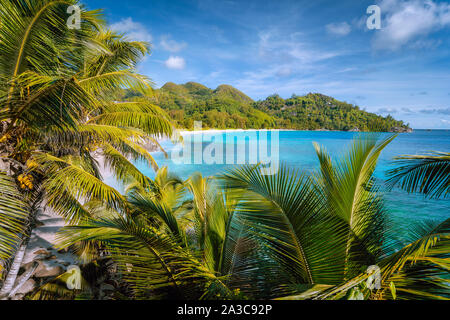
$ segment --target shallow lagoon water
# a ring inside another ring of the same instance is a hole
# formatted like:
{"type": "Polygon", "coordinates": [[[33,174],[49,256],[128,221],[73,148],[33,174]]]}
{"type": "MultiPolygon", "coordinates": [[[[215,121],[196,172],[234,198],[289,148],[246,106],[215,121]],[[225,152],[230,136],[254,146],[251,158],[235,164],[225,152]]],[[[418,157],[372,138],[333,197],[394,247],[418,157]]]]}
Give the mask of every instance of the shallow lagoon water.
{"type": "MultiPolygon", "coordinates": [[[[345,132],[287,131],[279,131],[279,149],[280,161],[291,167],[312,172],[318,168],[318,162],[313,145],[313,141],[324,145],[333,157],[339,156],[347,151],[353,140],[359,133],[345,132]]],[[[429,220],[435,220],[442,221],[450,216],[450,200],[426,200],[423,196],[408,194],[400,190],[394,190],[385,194],[386,204],[392,219],[398,228],[407,228],[418,221],[429,220]]],[[[392,160],[395,156],[421,154],[431,151],[443,151],[448,152],[450,148],[450,130],[436,130],[430,131],[418,130],[413,133],[407,134],[400,134],[382,153],[375,173],[376,177],[383,183],[386,171],[392,167],[392,160]]],[[[232,167],[231,165],[177,164],[170,159],[165,159],[161,152],[155,152],[154,157],[160,167],[167,166],[181,178],[186,179],[194,172],[200,172],[205,176],[212,176],[217,175],[232,167]]],[[[250,132],[221,132],[220,134],[225,142],[227,136],[238,136],[249,135],[250,132]]],[[[143,164],[138,164],[139,169],[151,178],[155,177],[152,169],[143,164]]],[[[163,141],[162,145],[170,155],[175,146],[169,141],[163,141]]],[[[211,137],[219,133],[203,133],[204,140],[211,140],[211,137]]],[[[250,134],[255,136],[255,131],[250,134]]],[[[236,144],[237,140],[230,143],[236,144]]],[[[246,151],[247,155],[249,151],[247,147],[246,151]]],[[[206,146],[208,142],[202,145],[206,146]]]]}

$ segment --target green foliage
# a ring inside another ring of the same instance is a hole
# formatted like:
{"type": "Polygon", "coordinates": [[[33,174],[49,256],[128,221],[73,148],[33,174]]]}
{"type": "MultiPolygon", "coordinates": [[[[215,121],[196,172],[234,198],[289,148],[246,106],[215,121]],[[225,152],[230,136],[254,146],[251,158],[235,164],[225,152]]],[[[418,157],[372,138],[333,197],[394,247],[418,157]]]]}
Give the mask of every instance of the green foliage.
{"type": "Polygon", "coordinates": [[[274,118],[261,111],[254,108],[252,99],[233,87],[226,85],[219,86],[216,90],[212,90],[198,83],[190,82],[183,85],[177,85],[173,83],[167,83],[159,90],[157,90],[153,101],[167,111],[173,120],[180,127],[189,129],[193,129],[194,121],[202,121],[205,128],[218,128],[222,129],[229,128],[271,128],[275,127],[275,123],[274,118]]]}
{"type": "MultiPolygon", "coordinates": [[[[148,151],[160,147],[156,139],[162,136],[172,136],[172,124],[163,110],[144,98],[152,93],[152,82],[147,77],[136,73],[136,64],[151,50],[148,43],[127,40],[125,36],[107,30],[99,10],[89,11],[81,5],[80,29],[67,28],[68,6],[79,4],[77,0],[0,0],[0,156],[7,175],[1,172],[0,183],[0,193],[3,199],[0,203],[0,262],[7,270],[21,241],[28,238],[34,223],[37,204],[43,202],[66,219],[68,223],[77,223],[91,214],[86,205],[93,202],[110,209],[124,210],[128,203],[118,191],[104,183],[100,174],[101,159],[114,172],[118,180],[127,183],[133,178],[145,187],[150,181],[136,169],[130,160],[145,160],[150,165],[157,169],[156,163],[148,151]],[[120,103],[115,100],[113,93],[127,90],[139,92],[142,98],[130,98],[120,103]]],[[[9,276],[7,271],[1,275],[9,276]]]]}
{"type": "MultiPolygon", "coordinates": [[[[17,249],[17,245],[21,237],[25,233],[28,220],[28,211],[29,209],[23,200],[15,182],[11,177],[0,171],[0,261],[4,261],[10,258],[17,249]]],[[[2,272],[2,267],[0,264],[0,275],[2,272]]]]}
{"type": "Polygon", "coordinates": [[[367,112],[354,105],[339,101],[331,97],[315,93],[311,93],[304,96],[294,96],[288,99],[283,99],[277,95],[270,96],[265,101],[259,101],[254,104],[255,108],[265,112],[277,119],[277,127],[300,130],[317,130],[321,129],[332,130],[348,131],[352,130],[382,132],[401,131],[405,131],[410,128],[401,121],[397,121],[390,116],[384,117],[367,112]]]}
{"type": "Polygon", "coordinates": [[[395,163],[400,165],[388,172],[389,179],[387,184],[391,187],[398,185],[408,192],[417,192],[422,193],[428,197],[433,198],[446,198],[449,196],[450,184],[450,153],[442,152],[434,152],[427,155],[403,156],[395,158],[395,163]]]}
{"type": "Polygon", "coordinates": [[[243,93],[228,85],[221,85],[216,90],[212,90],[200,84],[191,82],[181,85],[168,82],[161,89],[156,91],[155,101],[168,112],[172,119],[182,128],[193,129],[193,121],[202,121],[205,128],[231,129],[264,129],[268,128],[306,130],[325,130],[391,132],[404,132],[409,130],[408,126],[401,121],[397,121],[390,116],[383,117],[362,110],[358,107],[320,94],[309,94],[305,96],[294,96],[288,99],[283,99],[277,95],[270,96],[264,100],[255,102],[243,93]]]}
{"type": "Polygon", "coordinates": [[[149,185],[131,184],[127,190],[128,207],[111,215],[110,210],[102,212],[78,225],[65,228],[62,234],[62,245],[66,247],[81,241],[105,244],[112,257],[120,266],[125,280],[135,289],[131,298],[142,299],[177,298],[204,299],[258,299],[279,298],[291,300],[304,299],[449,299],[448,275],[449,271],[449,221],[424,223],[416,226],[401,246],[393,240],[382,197],[372,175],[380,153],[395,136],[380,140],[372,136],[356,139],[346,155],[333,161],[323,148],[316,146],[321,169],[312,175],[292,170],[283,165],[275,175],[265,176],[258,166],[246,166],[235,168],[219,177],[205,178],[196,173],[184,182],[163,168],[149,185]],[[366,273],[370,266],[379,266],[381,287],[373,289],[367,285],[368,279],[375,277],[366,273]]]}

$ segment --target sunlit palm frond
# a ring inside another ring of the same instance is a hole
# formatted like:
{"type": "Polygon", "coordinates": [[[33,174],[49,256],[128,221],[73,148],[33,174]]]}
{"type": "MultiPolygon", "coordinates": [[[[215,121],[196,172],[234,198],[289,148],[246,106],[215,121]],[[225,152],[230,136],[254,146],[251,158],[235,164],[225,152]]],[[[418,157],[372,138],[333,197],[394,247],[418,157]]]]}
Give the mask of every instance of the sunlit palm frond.
{"type": "Polygon", "coordinates": [[[346,248],[346,275],[351,278],[360,272],[361,266],[368,266],[373,264],[375,260],[383,254],[382,245],[385,239],[386,221],[386,213],[382,197],[373,175],[378,159],[382,151],[396,136],[388,136],[382,140],[378,140],[378,135],[366,135],[355,139],[349,153],[334,163],[323,147],[315,144],[320,164],[320,175],[316,180],[326,202],[327,210],[333,213],[348,225],[348,238],[346,248]]]}
{"type": "Polygon", "coordinates": [[[395,158],[397,167],[388,171],[388,186],[391,188],[397,185],[409,193],[417,192],[425,194],[428,198],[447,198],[450,193],[450,153],[438,152],[434,152],[427,155],[403,156],[395,158]]]}
{"type": "Polygon", "coordinates": [[[29,209],[18,190],[14,179],[0,171],[0,262],[4,262],[11,258],[15,252],[22,236],[26,229],[29,218],[29,209]]]}
{"type": "Polygon", "coordinates": [[[1,1],[0,6],[0,20],[2,24],[0,31],[0,57],[0,74],[13,78],[31,67],[42,72],[55,66],[55,61],[59,62],[67,48],[84,46],[92,37],[93,32],[101,22],[98,11],[88,11],[81,7],[81,16],[80,27],[77,31],[67,27],[67,22],[70,15],[66,12],[70,6],[79,4],[77,0],[25,0],[21,1],[14,0],[10,1],[1,1]]]}
{"type": "Polygon", "coordinates": [[[419,234],[424,236],[401,249],[397,252],[379,262],[382,274],[382,282],[383,288],[380,294],[392,298],[389,288],[391,281],[395,284],[398,299],[450,299],[450,219],[443,222],[418,226],[419,234]]]}
{"type": "Polygon", "coordinates": [[[129,200],[130,204],[136,208],[140,214],[144,214],[148,218],[158,218],[165,226],[169,231],[168,233],[172,235],[176,241],[186,245],[186,237],[184,229],[180,225],[175,212],[174,212],[178,207],[172,207],[164,201],[160,201],[162,200],[154,197],[150,194],[144,194],[136,192],[129,195],[129,200]]]}
{"type": "Polygon", "coordinates": [[[149,178],[147,177],[136,168],[134,164],[129,161],[129,160],[110,144],[103,144],[102,149],[102,153],[105,160],[105,164],[108,168],[114,172],[116,178],[123,182],[124,185],[130,182],[130,179],[133,179],[140,183],[143,187],[147,187],[150,183],[149,178]]]}
{"type": "MultiPolygon", "coordinates": [[[[144,132],[138,129],[132,128],[124,128],[118,127],[111,125],[88,124],[84,125],[79,125],[78,128],[79,131],[78,134],[74,132],[68,132],[66,141],[70,142],[72,137],[76,138],[80,135],[77,134],[86,135],[90,138],[92,142],[96,142],[99,144],[103,141],[109,142],[114,144],[116,143],[120,144],[121,142],[126,141],[130,139],[135,139],[139,141],[146,141],[147,136],[144,132]]],[[[63,137],[64,135],[62,132],[61,134],[63,137]]]]}
{"type": "Polygon", "coordinates": [[[101,30],[96,36],[96,40],[108,48],[109,52],[102,54],[98,54],[87,60],[90,67],[89,73],[83,75],[85,77],[102,74],[124,69],[134,68],[142,57],[149,53],[150,46],[147,42],[137,41],[128,41],[125,37],[110,30],[101,30]]]}
{"type": "Polygon", "coordinates": [[[323,283],[328,284],[339,283],[343,277],[344,254],[342,249],[345,245],[345,236],[346,226],[327,211],[323,204],[322,198],[318,196],[311,181],[306,175],[290,170],[283,165],[276,175],[268,176],[263,175],[258,167],[245,166],[239,169],[235,169],[224,175],[225,187],[234,191],[240,201],[237,208],[239,217],[246,226],[252,228],[272,256],[281,264],[292,280],[298,283],[309,284],[323,283]]]}
{"type": "Polygon", "coordinates": [[[362,288],[366,299],[384,300],[388,299],[411,300],[423,299],[446,300],[450,299],[450,287],[449,278],[450,274],[449,251],[450,246],[449,219],[441,223],[432,223],[420,224],[416,226],[413,233],[417,239],[388,256],[378,261],[376,265],[380,271],[380,287],[375,287],[375,278],[369,279],[369,272],[363,273],[350,280],[332,288],[327,289],[323,292],[318,292],[312,299],[343,299],[353,288],[358,287],[362,288]],[[370,291],[367,285],[369,280],[374,287],[370,291]],[[395,296],[391,293],[394,286],[395,296]]]}
{"type": "Polygon", "coordinates": [[[137,128],[147,133],[147,134],[159,136],[162,135],[170,137],[172,133],[172,124],[166,119],[160,116],[146,113],[142,112],[114,112],[112,113],[106,113],[90,119],[89,123],[114,126],[121,127],[126,127],[137,128]]]}
{"type": "Polygon", "coordinates": [[[82,88],[83,88],[88,92],[94,95],[100,95],[105,92],[120,88],[128,88],[132,89],[136,91],[145,93],[152,88],[152,82],[146,77],[142,75],[136,73],[131,69],[129,70],[122,70],[114,71],[97,75],[91,77],[80,79],[78,82],[82,88]]]}
{"type": "Polygon", "coordinates": [[[130,283],[135,292],[135,299],[156,299],[165,296],[183,298],[200,298],[204,289],[210,282],[218,280],[215,276],[203,268],[201,264],[175,241],[171,238],[153,228],[133,220],[128,220],[120,216],[113,219],[92,220],[80,226],[65,228],[61,234],[61,246],[68,246],[78,241],[91,240],[101,241],[107,245],[114,259],[119,265],[126,281],[130,283]]]}
{"type": "MultiPolygon", "coordinates": [[[[62,159],[46,154],[40,154],[36,153],[35,158],[42,166],[42,170],[47,173],[48,177],[44,184],[48,194],[48,204],[51,205],[60,201],[64,201],[62,191],[66,192],[79,201],[87,202],[95,199],[101,201],[111,207],[117,209],[126,207],[126,202],[124,198],[119,192],[80,167],[62,159]]],[[[72,202],[72,199],[67,200],[72,202]]]]}
{"type": "Polygon", "coordinates": [[[88,108],[94,104],[94,99],[75,83],[73,79],[58,78],[47,76],[43,76],[33,72],[24,72],[15,80],[16,84],[16,90],[12,93],[7,93],[0,97],[0,102],[6,107],[1,110],[1,120],[9,120],[9,130],[17,123],[37,128],[45,128],[52,125],[60,127],[69,127],[73,128],[77,125],[81,112],[81,106],[88,108]]]}

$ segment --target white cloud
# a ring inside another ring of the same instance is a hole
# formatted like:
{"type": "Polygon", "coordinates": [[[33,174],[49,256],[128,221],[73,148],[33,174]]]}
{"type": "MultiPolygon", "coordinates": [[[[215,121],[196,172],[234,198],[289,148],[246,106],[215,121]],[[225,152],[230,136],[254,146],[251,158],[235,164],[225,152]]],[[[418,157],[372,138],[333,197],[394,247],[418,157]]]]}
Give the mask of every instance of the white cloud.
{"type": "Polygon", "coordinates": [[[166,68],[173,69],[179,70],[184,69],[186,64],[184,59],[182,57],[176,56],[170,56],[168,60],[165,61],[166,68]]]}
{"type": "Polygon", "coordinates": [[[344,36],[348,35],[351,31],[351,27],[347,22],[344,22],[340,23],[331,23],[325,26],[328,33],[339,36],[344,36]]]}
{"type": "Polygon", "coordinates": [[[341,55],[341,53],[328,50],[324,51],[312,49],[312,43],[306,43],[303,41],[300,33],[294,33],[287,36],[273,30],[263,32],[259,33],[259,56],[265,60],[276,63],[276,65],[285,64],[291,64],[298,68],[299,67],[305,68],[312,67],[311,63],[326,60],[341,55]]]}
{"type": "Polygon", "coordinates": [[[165,35],[161,37],[161,41],[160,44],[163,49],[170,52],[175,53],[180,51],[186,47],[188,43],[184,42],[178,42],[172,39],[171,39],[170,35],[165,35]]]}
{"type": "Polygon", "coordinates": [[[397,110],[392,108],[382,108],[378,109],[377,113],[382,114],[393,114],[397,112],[397,110]]]}
{"type": "Polygon", "coordinates": [[[408,1],[402,0],[382,0],[380,4],[382,15],[386,17],[382,22],[382,30],[377,31],[374,41],[374,45],[375,49],[381,49],[396,50],[407,44],[414,46],[423,46],[424,42],[423,38],[433,32],[441,29],[450,26],[450,4],[446,3],[437,3],[431,0],[412,0],[408,1]]]}
{"type": "Polygon", "coordinates": [[[144,41],[151,42],[153,38],[149,31],[148,31],[144,25],[138,22],[133,21],[133,20],[130,16],[129,18],[123,19],[116,23],[110,25],[110,28],[115,31],[125,34],[129,40],[138,41],[144,41]]]}
{"type": "Polygon", "coordinates": [[[290,67],[288,66],[283,66],[285,67],[281,67],[276,73],[277,76],[280,77],[287,77],[291,75],[292,73],[292,71],[290,67]]]}

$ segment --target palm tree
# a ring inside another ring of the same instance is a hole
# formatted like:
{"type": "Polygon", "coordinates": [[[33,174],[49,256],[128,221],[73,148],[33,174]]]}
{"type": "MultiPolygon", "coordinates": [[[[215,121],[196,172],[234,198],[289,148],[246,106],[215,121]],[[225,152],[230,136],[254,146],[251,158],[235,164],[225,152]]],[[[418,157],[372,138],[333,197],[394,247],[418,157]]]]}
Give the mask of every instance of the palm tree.
{"type": "Polygon", "coordinates": [[[316,145],[317,152],[321,167],[320,171],[312,176],[306,173],[301,173],[282,167],[276,175],[264,176],[258,168],[248,167],[237,169],[225,175],[227,188],[236,189],[244,201],[240,213],[244,221],[258,232],[260,239],[271,252],[273,256],[293,279],[292,284],[309,289],[318,287],[337,285],[359,274],[362,268],[366,268],[371,265],[382,255],[382,228],[385,218],[381,197],[374,183],[373,172],[382,149],[394,138],[390,137],[378,143],[374,137],[355,140],[350,152],[337,163],[333,163],[324,149],[316,145]]]}
{"type": "Polygon", "coordinates": [[[112,216],[105,212],[102,217],[92,218],[77,226],[66,227],[61,234],[61,246],[65,248],[81,241],[90,241],[105,244],[113,259],[118,262],[125,280],[132,284],[134,291],[134,298],[148,299],[163,298],[229,299],[240,297],[263,297],[268,294],[269,288],[268,284],[276,276],[269,277],[266,271],[273,271],[274,263],[262,250],[255,250],[254,237],[237,218],[234,200],[219,188],[217,181],[195,174],[185,182],[167,172],[167,168],[162,168],[149,188],[132,185],[128,188],[128,198],[132,214],[127,216],[117,212],[112,216]],[[128,239],[126,245],[117,238],[128,239]],[[131,248],[140,248],[131,252],[131,248]]]}
{"type": "Polygon", "coordinates": [[[160,147],[156,139],[162,136],[171,136],[172,125],[162,110],[143,99],[134,99],[124,102],[115,101],[113,92],[127,88],[151,95],[151,80],[134,72],[137,63],[149,50],[149,43],[129,41],[123,36],[107,31],[98,11],[81,10],[81,29],[71,31],[66,25],[68,6],[78,4],[75,0],[60,1],[50,0],[0,1],[0,19],[2,26],[0,33],[0,76],[2,84],[0,88],[0,131],[2,169],[9,178],[1,181],[11,183],[11,178],[17,182],[15,193],[0,209],[5,222],[0,234],[3,271],[3,283],[0,296],[8,295],[15,281],[30,232],[42,203],[64,216],[68,223],[74,223],[91,214],[83,205],[96,200],[110,208],[126,210],[127,202],[118,191],[104,183],[100,174],[99,161],[111,169],[119,180],[126,183],[132,178],[145,186],[151,181],[133,165],[132,160],[144,160],[157,169],[156,164],[149,151],[153,146],[160,147]],[[25,199],[27,215],[12,213],[10,209],[17,205],[16,198],[25,199]]]}
{"type": "Polygon", "coordinates": [[[265,176],[256,168],[248,167],[235,170],[225,176],[229,187],[237,189],[245,202],[244,211],[246,224],[258,231],[260,239],[289,274],[293,274],[298,291],[291,299],[333,299],[345,297],[356,287],[360,286],[366,298],[377,299],[395,298],[404,299],[416,299],[421,298],[444,299],[449,297],[450,289],[446,283],[449,270],[449,220],[442,223],[430,223],[417,226],[406,244],[402,247],[393,240],[392,233],[382,197],[373,175],[379,155],[383,149],[395,137],[389,137],[380,141],[371,135],[356,140],[347,155],[334,163],[324,149],[316,145],[316,149],[320,163],[320,170],[312,179],[300,174],[293,174],[283,167],[276,176],[265,176]],[[369,276],[366,272],[372,265],[379,267],[382,276],[378,290],[368,290],[365,284],[369,276]]]}
{"type": "Polygon", "coordinates": [[[433,152],[426,155],[403,156],[394,158],[399,166],[393,169],[388,172],[389,179],[388,184],[391,188],[396,185],[410,193],[415,192],[421,193],[430,198],[445,198],[449,196],[450,184],[450,153],[440,152],[433,152]]]}
{"type": "Polygon", "coordinates": [[[258,166],[245,166],[233,169],[217,179],[205,178],[198,174],[193,175],[183,186],[178,178],[169,178],[166,169],[161,171],[151,189],[133,188],[129,198],[133,211],[133,224],[129,225],[114,218],[91,219],[87,224],[67,228],[63,234],[63,245],[67,246],[84,239],[106,242],[113,255],[120,263],[125,277],[136,289],[138,298],[173,297],[174,286],[183,297],[212,299],[217,298],[272,298],[288,296],[284,299],[339,299],[351,296],[358,289],[366,299],[445,299],[449,297],[448,275],[449,269],[449,220],[442,223],[426,223],[416,226],[406,243],[400,244],[393,240],[382,196],[373,175],[379,155],[383,149],[394,137],[379,141],[373,136],[355,140],[348,154],[334,162],[322,147],[316,146],[321,169],[312,175],[293,171],[284,166],[273,176],[265,176],[258,166]],[[368,279],[372,276],[365,271],[377,265],[380,272],[380,287],[367,287],[368,279]],[[147,250],[125,254],[140,242],[148,244],[147,250]],[[158,239],[170,242],[170,246],[163,247],[154,241],[158,239]],[[150,258],[158,257],[158,269],[150,258]],[[186,198],[184,187],[189,190],[190,198],[186,198]],[[165,262],[170,268],[160,268],[165,262]]]}

